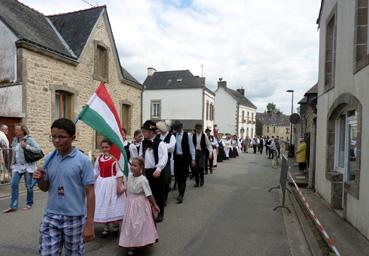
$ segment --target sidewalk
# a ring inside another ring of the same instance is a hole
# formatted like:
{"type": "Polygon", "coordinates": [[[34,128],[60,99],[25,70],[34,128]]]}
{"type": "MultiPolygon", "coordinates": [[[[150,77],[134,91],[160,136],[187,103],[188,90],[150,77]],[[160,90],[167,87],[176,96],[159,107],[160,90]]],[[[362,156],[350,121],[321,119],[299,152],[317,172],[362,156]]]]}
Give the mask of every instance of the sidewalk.
{"type": "Polygon", "coordinates": [[[315,212],[318,218],[324,227],[332,238],[341,255],[346,256],[358,256],[369,255],[369,241],[358,231],[349,223],[347,222],[336,213],[324,199],[320,197],[320,195],[316,193],[312,193],[311,190],[306,189],[302,189],[303,194],[310,205],[315,212]]]}

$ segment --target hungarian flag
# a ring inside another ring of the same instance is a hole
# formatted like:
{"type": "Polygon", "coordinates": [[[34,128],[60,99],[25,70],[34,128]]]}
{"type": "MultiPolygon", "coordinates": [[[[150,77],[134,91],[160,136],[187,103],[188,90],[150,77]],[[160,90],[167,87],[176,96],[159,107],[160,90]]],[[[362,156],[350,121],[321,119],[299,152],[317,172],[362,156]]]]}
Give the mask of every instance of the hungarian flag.
{"type": "Polygon", "coordinates": [[[110,140],[114,144],[112,148],[110,153],[118,160],[117,164],[119,165],[120,169],[123,169],[124,174],[128,177],[128,165],[127,156],[124,148],[123,139],[123,133],[119,117],[113,102],[104,84],[105,83],[101,83],[86,105],[78,116],[78,120],[81,120],[101,135],[110,140]]]}

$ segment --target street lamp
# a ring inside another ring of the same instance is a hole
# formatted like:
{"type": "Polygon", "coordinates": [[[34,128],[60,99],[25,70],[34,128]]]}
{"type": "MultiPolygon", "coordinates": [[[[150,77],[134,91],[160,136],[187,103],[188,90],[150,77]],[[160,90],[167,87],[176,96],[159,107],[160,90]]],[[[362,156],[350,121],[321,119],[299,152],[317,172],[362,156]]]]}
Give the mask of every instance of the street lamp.
{"type": "MultiPolygon", "coordinates": [[[[292,158],[293,154],[292,151],[291,153],[292,149],[292,123],[290,120],[290,141],[289,154],[292,158]]],[[[294,101],[293,103],[294,95],[294,90],[288,90],[285,92],[292,93],[291,109],[291,116],[293,113],[293,107],[294,101]]]]}

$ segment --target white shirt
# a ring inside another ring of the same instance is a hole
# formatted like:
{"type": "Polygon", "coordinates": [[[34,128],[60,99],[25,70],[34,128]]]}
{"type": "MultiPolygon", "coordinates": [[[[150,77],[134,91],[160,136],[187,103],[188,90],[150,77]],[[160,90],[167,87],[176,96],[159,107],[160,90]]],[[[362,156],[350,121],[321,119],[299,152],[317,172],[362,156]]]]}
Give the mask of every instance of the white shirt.
{"type": "MultiPolygon", "coordinates": [[[[154,153],[153,149],[150,148],[146,149],[145,156],[145,168],[148,169],[155,169],[155,168],[161,171],[164,169],[167,163],[168,159],[168,152],[166,144],[164,142],[160,142],[159,145],[158,149],[158,153],[159,159],[158,164],[155,164],[155,160],[154,153]]],[[[140,149],[139,156],[143,156],[143,152],[142,148],[143,148],[141,145],[140,149]]]]}
{"type": "MultiPolygon", "coordinates": [[[[173,153],[176,145],[176,140],[174,135],[171,135],[170,137],[170,141],[169,143],[165,143],[167,147],[168,153],[173,153]]],[[[168,134],[170,132],[166,132],[163,136],[163,134],[160,134],[160,138],[164,143],[164,140],[168,134]]]]}
{"type": "MultiPolygon", "coordinates": [[[[195,144],[196,150],[202,150],[201,147],[201,140],[203,133],[198,134],[197,132],[196,135],[196,146],[195,144]]],[[[205,134],[204,133],[205,139],[205,143],[207,148],[209,152],[212,152],[213,149],[209,139],[207,135],[205,134]]]]}
{"type": "Polygon", "coordinates": [[[146,197],[153,195],[149,184],[147,178],[143,175],[136,177],[131,173],[129,173],[127,183],[127,192],[133,194],[137,194],[144,193],[146,197]]]}
{"type": "Polygon", "coordinates": [[[131,143],[129,146],[130,157],[131,159],[139,156],[139,152],[138,147],[142,148],[140,147],[142,147],[142,143],[137,144],[131,143]]]}

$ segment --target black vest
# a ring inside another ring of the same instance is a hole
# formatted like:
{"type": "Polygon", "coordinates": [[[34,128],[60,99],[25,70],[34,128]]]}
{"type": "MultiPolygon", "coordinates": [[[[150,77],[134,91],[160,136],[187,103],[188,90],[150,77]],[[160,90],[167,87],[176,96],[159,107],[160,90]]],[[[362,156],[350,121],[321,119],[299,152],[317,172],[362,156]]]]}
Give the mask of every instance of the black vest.
{"type": "MultiPolygon", "coordinates": [[[[187,132],[183,132],[183,134],[181,144],[183,156],[188,156],[188,158],[191,158],[190,153],[190,149],[189,145],[188,134],[187,132]]],[[[174,153],[175,157],[177,155],[176,152],[176,146],[175,148],[174,153]]],[[[173,135],[176,136],[176,134],[173,135]]]]}
{"type": "Polygon", "coordinates": [[[142,150],[143,158],[145,158],[145,154],[147,149],[150,148],[154,149],[153,150],[155,162],[155,164],[158,164],[159,160],[159,155],[158,150],[160,142],[163,142],[157,137],[156,136],[153,142],[149,142],[146,140],[143,141],[142,146],[142,150]]]}
{"type": "Polygon", "coordinates": [[[124,147],[124,148],[126,152],[127,159],[129,162],[130,158],[130,153],[129,146],[130,148],[130,143],[129,143],[125,146],[124,147]]]}
{"type": "MultiPolygon", "coordinates": [[[[200,144],[202,152],[205,153],[206,153],[207,148],[206,145],[205,139],[205,135],[206,134],[202,133],[201,140],[200,144]]],[[[193,136],[193,141],[195,149],[196,149],[197,143],[197,135],[196,132],[193,136]]]]}
{"type": "MultiPolygon", "coordinates": [[[[170,142],[170,141],[172,134],[171,132],[168,132],[167,136],[164,138],[163,142],[167,143],[168,145],[170,142]]],[[[169,153],[168,151],[168,161],[171,157],[172,153],[169,153]]],[[[160,135],[156,135],[158,136],[156,137],[160,139],[160,135]]]]}

